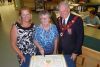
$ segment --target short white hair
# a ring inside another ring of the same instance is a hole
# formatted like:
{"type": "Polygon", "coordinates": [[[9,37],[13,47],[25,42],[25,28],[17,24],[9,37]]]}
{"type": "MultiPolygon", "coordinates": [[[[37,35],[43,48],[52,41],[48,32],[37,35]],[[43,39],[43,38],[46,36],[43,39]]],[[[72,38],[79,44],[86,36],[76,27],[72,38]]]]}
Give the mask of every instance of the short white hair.
{"type": "Polygon", "coordinates": [[[68,2],[67,1],[63,1],[59,3],[58,8],[58,9],[62,6],[67,7],[65,8],[70,8],[68,2]]]}
{"type": "Polygon", "coordinates": [[[43,10],[39,12],[39,17],[41,17],[43,15],[48,15],[50,19],[51,15],[50,14],[47,10],[43,10]]]}

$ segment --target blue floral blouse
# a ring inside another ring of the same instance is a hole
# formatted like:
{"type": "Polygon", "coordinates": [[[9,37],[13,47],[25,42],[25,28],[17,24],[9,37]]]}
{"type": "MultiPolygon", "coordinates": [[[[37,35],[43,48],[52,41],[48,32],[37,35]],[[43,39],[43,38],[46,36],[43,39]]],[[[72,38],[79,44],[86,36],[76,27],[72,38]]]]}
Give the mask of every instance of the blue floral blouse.
{"type": "Polygon", "coordinates": [[[33,35],[34,39],[35,40],[39,43],[42,48],[44,48],[45,54],[52,54],[54,50],[54,42],[55,40],[58,36],[58,32],[56,26],[53,24],[51,24],[49,30],[44,30],[40,25],[36,27],[34,37],[33,35]]]}

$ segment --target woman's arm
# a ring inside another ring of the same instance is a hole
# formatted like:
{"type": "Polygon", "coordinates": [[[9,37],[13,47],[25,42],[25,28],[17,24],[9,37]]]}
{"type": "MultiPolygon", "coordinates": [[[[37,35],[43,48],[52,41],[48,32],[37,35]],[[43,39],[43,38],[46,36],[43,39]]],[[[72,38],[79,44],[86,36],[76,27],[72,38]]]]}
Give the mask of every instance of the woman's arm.
{"type": "Polygon", "coordinates": [[[44,55],[44,50],[36,40],[33,40],[33,41],[35,45],[39,50],[42,55],[44,55]]]}
{"type": "Polygon", "coordinates": [[[14,50],[19,56],[21,59],[21,64],[24,60],[25,62],[25,59],[22,52],[20,51],[16,45],[17,43],[17,30],[15,25],[13,25],[10,32],[10,37],[11,45],[14,50]]]}
{"type": "Polygon", "coordinates": [[[96,21],[97,23],[96,28],[99,28],[100,26],[100,20],[98,16],[96,16],[96,21]]]}
{"type": "Polygon", "coordinates": [[[54,44],[54,50],[53,54],[57,54],[58,50],[57,52],[58,48],[58,46],[59,36],[57,27],[54,25],[55,38],[54,41],[55,39],[54,44]]]}
{"type": "Polygon", "coordinates": [[[53,54],[56,54],[57,52],[57,48],[58,42],[58,38],[57,36],[54,42],[54,50],[53,54]]]}

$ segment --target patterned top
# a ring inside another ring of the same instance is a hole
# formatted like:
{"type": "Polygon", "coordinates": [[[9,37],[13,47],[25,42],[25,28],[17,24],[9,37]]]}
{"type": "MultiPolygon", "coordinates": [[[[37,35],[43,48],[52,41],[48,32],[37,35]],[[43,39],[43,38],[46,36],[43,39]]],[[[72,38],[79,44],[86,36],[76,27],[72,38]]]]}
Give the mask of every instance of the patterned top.
{"type": "Polygon", "coordinates": [[[40,25],[36,27],[35,31],[34,40],[38,41],[39,44],[44,48],[45,54],[52,54],[54,49],[54,42],[57,37],[58,37],[58,33],[57,29],[55,25],[51,24],[49,30],[44,30],[40,25]]]}
{"type": "Polygon", "coordinates": [[[16,22],[15,25],[17,29],[17,47],[21,50],[23,54],[28,54],[32,55],[35,54],[35,47],[33,43],[33,39],[32,36],[34,31],[34,27],[33,29],[34,25],[32,23],[31,26],[27,28],[22,27],[19,23],[16,22]]]}

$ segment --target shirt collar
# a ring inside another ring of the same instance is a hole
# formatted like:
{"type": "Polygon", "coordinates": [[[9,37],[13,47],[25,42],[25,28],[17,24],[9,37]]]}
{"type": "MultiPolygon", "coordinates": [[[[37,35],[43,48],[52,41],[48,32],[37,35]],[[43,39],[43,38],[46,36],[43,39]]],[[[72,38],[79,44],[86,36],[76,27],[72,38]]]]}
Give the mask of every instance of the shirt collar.
{"type": "Polygon", "coordinates": [[[70,12],[67,17],[65,19],[65,24],[69,23],[68,22],[68,18],[69,20],[70,12]]]}

